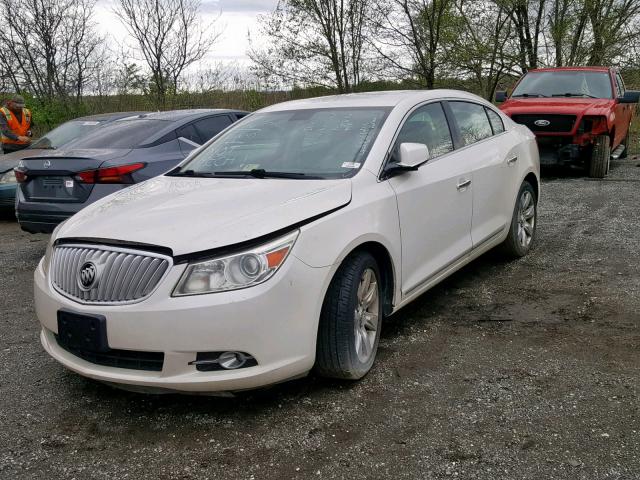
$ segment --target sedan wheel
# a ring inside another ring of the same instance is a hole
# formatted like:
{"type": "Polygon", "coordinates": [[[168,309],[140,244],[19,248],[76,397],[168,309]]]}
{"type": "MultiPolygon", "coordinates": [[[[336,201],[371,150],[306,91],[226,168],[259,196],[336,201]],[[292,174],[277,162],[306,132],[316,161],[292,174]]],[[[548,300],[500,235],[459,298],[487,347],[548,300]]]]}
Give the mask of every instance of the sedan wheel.
{"type": "Polygon", "coordinates": [[[326,377],[348,379],[359,379],[369,371],[374,362],[379,341],[382,315],[382,294],[380,270],[374,257],[367,252],[355,252],[345,260],[336,273],[327,292],[323,305],[318,332],[315,370],[321,375],[326,377]]]}
{"type": "Polygon", "coordinates": [[[357,292],[357,297],[358,301],[354,316],[354,327],[355,347],[357,355],[361,362],[367,363],[373,352],[377,338],[379,305],[378,284],[377,278],[373,269],[369,268],[363,272],[361,277],[357,292]]]}
{"type": "Polygon", "coordinates": [[[524,191],[520,198],[518,216],[518,241],[523,248],[528,248],[533,238],[535,227],[536,216],[535,213],[535,202],[532,194],[528,191],[524,191]]]}
{"type": "Polygon", "coordinates": [[[513,213],[509,232],[506,239],[502,245],[503,252],[510,257],[518,258],[527,254],[535,241],[537,213],[537,202],[536,193],[530,183],[524,182],[521,186],[513,213]]]}

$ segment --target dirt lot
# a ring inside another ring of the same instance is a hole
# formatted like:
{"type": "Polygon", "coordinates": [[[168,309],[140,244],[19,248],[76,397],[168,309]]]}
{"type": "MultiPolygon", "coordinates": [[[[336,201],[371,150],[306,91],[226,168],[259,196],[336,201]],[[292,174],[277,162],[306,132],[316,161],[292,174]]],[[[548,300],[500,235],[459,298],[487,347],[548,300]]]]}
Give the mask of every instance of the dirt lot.
{"type": "Polygon", "coordinates": [[[224,478],[265,479],[313,478],[482,479],[640,479],[640,219],[640,158],[617,163],[607,181],[591,181],[579,177],[545,178],[536,250],[527,258],[507,264],[493,253],[473,263],[385,324],[377,365],[364,380],[350,385],[309,378],[234,399],[174,396],[146,396],[121,392],[69,373],[45,355],[38,341],[38,328],[32,305],[32,272],[45,247],[46,237],[23,234],[12,221],[0,222],[0,299],[0,479],[224,478]]]}

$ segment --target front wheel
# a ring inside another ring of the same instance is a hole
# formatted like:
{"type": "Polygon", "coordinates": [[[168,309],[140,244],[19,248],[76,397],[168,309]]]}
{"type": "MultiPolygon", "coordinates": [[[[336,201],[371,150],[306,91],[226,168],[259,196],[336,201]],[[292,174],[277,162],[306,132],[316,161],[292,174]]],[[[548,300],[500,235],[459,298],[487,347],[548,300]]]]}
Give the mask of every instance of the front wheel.
{"type": "Polygon", "coordinates": [[[379,341],[382,315],[382,286],[379,268],[373,256],[367,252],[357,252],[346,259],[336,273],[331,283],[323,303],[317,341],[315,371],[323,377],[346,379],[359,379],[368,373],[374,362],[379,341]]]}
{"type": "Polygon", "coordinates": [[[596,137],[592,150],[589,166],[589,177],[594,178],[604,178],[607,174],[609,170],[611,152],[610,149],[610,139],[608,135],[600,135],[596,137]]]}
{"type": "Polygon", "coordinates": [[[530,183],[525,181],[522,185],[518,194],[512,217],[509,233],[502,245],[503,252],[508,256],[514,258],[524,257],[531,249],[535,239],[537,224],[537,202],[536,193],[530,183]]]}

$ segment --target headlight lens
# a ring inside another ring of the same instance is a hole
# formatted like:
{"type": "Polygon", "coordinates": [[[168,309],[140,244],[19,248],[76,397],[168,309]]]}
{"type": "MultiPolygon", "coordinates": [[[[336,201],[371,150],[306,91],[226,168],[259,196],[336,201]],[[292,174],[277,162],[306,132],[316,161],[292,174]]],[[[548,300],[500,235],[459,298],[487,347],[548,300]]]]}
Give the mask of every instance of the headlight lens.
{"type": "Polygon", "coordinates": [[[14,170],[10,170],[1,174],[0,175],[0,184],[6,184],[17,183],[17,182],[14,170]]]}
{"type": "Polygon", "coordinates": [[[287,258],[300,232],[296,231],[253,249],[231,255],[193,263],[189,264],[174,290],[173,296],[183,296],[234,290],[250,287],[264,282],[273,276],[287,258]]]}

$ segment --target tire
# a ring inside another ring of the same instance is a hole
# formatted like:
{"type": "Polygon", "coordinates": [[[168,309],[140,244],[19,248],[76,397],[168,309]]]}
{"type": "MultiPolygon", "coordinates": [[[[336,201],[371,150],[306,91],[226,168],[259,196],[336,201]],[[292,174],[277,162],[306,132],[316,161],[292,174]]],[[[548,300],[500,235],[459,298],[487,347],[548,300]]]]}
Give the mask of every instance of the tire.
{"type": "Polygon", "coordinates": [[[620,157],[620,159],[624,159],[628,157],[628,153],[630,146],[631,135],[630,137],[631,124],[630,126],[629,124],[627,133],[624,141],[623,142],[623,146],[624,144],[625,148],[620,157]]]}
{"type": "Polygon", "coordinates": [[[380,271],[376,261],[372,255],[364,251],[351,254],[339,268],[331,282],[323,304],[319,326],[316,351],[315,371],[322,377],[354,380],[362,378],[368,373],[374,362],[379,341],[382,316],[382,285],[380,271]],[[358,299],[369,300],[365,293],[375,292],[375,297],[364,311],[362,306],[366,304],[358,299]],[[373,275],[371,283],[366,284],[368,275],[373,275]]]}
{"type": "Polygon", "coordinates": [[[589,177],[594,178],[603,178],[608,174],[611,153],[610,148],[610,139],[608,135],[601,135],[597,136],[592,149],[591,158],[589,165],[589,177]]]}
{"type": "Polygon", "coordinates": [[[501,246],[503,253],[510,258],[520,258],[526,255],[531,249],[535,242],[537,225],[537,202],[536,193],[530,182],[524,181],[520,189],[515,204],[508,236],[501,246]]]}

